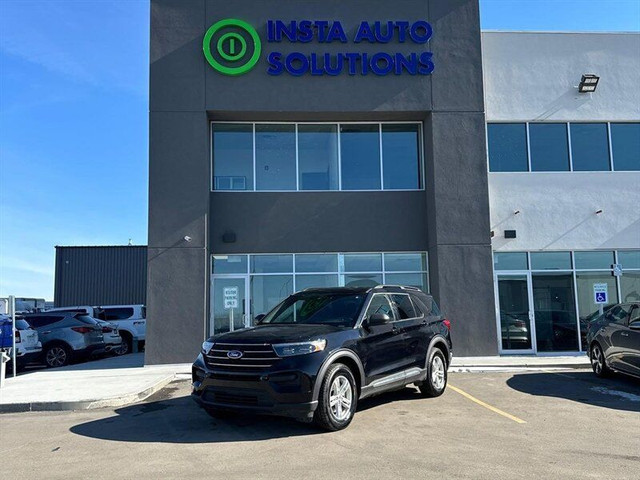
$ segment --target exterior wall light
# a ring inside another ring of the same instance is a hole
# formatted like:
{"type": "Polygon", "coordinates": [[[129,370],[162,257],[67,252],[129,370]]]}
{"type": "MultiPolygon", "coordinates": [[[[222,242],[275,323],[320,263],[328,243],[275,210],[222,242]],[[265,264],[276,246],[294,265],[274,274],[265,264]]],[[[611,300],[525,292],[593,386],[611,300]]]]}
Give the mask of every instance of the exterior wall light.
{"type": "Polygon", "coordinates": [[[597,215],[602,214],[603,212],[603,210],[602,209],[598,209],[595,213],[597,215]]]}
{"type": "Polygon", "coordinates": [[[577,90],[581,93],[590,93],[595,92],[597,86],[599,81],[599,76],[592,74],[583,74],[580,83],[577,90]]]}

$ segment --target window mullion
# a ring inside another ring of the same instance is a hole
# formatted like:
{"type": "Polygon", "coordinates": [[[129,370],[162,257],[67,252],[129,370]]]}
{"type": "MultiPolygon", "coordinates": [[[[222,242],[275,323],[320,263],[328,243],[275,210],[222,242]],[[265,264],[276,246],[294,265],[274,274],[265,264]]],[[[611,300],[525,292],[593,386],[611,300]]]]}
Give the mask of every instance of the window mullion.
{"type": "Polygon", "coordinates": [[[380,189],[384,191],[384,171],[383,156],[382,133],[382,123],[379,123],[379,146],[380,168],[380,189]]]}

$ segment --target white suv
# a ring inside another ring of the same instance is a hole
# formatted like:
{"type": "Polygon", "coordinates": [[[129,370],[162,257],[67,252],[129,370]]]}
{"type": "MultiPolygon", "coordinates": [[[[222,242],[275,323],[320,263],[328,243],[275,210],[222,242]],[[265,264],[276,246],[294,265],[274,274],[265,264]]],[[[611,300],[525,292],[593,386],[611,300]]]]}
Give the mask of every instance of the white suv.
{"type": "Polygon", "coordinates": [[[68,311],[83,311],[95,319],[105,321],[116,325],[119,333],[122,338],[122,345],[120,349],[117,353],[121,355],[132,351],[135,344],[138,350],[144,345],[146,334],[146,307],[143,305],[111,305],[109,306],[75,306],[55,308],[48,310],[61,312],[68,311]]]}
{"type": "MultiPolygon", "coordinates": [[[[38,332],[30,326],[28,322],[23,319],[16,319],[15,343],[16,349],[16,362],[19,370],[29,363],[40,360],[42,349],[42,345],[39,339],[38,332]]],[[[4,322],[8,323],[12,321],[9,316],[0,314],[0,323],[4,322]]],[[[11,356],[11,348],[7,348],[7,354],[11,356]]]]}

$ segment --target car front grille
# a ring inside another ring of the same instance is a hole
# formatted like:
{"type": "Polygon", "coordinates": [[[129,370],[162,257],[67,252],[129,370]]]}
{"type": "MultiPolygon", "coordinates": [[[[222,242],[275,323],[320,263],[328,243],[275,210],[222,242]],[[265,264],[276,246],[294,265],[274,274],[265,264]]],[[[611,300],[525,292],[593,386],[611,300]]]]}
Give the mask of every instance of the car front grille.
{"type": "Polygon", "coordinates": [[[209,368],[237,371],[245,371],[253,369],[265,369],[271,366],[280,359],[275,352],[270,344],[243,344],[215,343],[212,348],[205,356],[205,362],[209,368]],[[228,353],[233,351],[237,351],[243,354],[238,358],[229,358],[228,353]]]}

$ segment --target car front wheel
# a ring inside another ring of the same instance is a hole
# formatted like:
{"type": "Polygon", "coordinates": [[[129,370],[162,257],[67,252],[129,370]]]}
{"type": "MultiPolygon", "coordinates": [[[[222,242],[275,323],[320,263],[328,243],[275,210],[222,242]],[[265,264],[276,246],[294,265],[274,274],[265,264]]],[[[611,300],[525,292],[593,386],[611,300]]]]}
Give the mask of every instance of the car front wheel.
{"type": "Polygon", "coordinates": [[[47,366],[52,368],[65,366],[70,363],[70,350],[66,347],[62,345],[54,345],[47,348],[44,355],[45,362],[47,366]]]}
{"type": "Polygon", "coordinates": [[[319,404],[314,415],[314,421],[320,428],[330,431],[336,431],[346,428],[352,420],[357,406],[357,389],[355,380],[353,375],[349,368],[343,364],[338,363],[331,366],[326,373],[323,379],[318,400],[319,404]]]}
{"type": "Polygon", "coordinates": [[[445,390],[447,382],[447,365],[444,355],[440,349],[434,348],[431,353],[430,356],[427,369],[427,378],[419,386],[420,391],[424,397],[436,397],[441,395],[445,390]]]}

